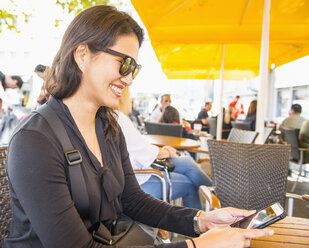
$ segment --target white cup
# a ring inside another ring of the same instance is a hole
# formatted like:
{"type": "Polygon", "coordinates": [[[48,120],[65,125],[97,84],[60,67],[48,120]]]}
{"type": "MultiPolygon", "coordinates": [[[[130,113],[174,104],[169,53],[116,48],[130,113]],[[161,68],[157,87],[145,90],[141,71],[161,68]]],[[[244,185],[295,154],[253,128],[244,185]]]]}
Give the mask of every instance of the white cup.
{"type": "Polygon", "coordinates": [[[202,128],[202,124],[196,123],[194,123],[193,128],[194,132],[198,134],[198,132],[199,134],[202,128]]]}

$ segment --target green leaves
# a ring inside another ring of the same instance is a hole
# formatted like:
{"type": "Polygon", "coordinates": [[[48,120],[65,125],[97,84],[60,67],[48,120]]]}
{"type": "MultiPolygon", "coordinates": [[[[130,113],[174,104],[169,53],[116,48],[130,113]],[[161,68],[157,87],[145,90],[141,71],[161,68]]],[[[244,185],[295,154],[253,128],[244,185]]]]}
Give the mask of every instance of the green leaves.
{"type": "MultiPolygon", "coordinates": [[[[0,33],[4,29],[14,30],[19,33],[18,26],[18,21],[20,21],[19,15],[21,15],[24,22],[27,23],[31,17],[31,13],[26,13],[21,10],[18,11],[19,6],[18,5],[18,0],[10,0],[10,7],[6,8],[1,6],[0,11],[0,33]]],[[[104,5],[111,4],[115,2],[120,5],[122,4],[121,0],[116,1],[114,0],[55,0],[56,4],[61,6],[65,14],[66,13],[73,13],[77,14],[83,10],[90,7],[97,5],[104,5]]],[[[59,26],[62,20],[56,19],[55,17],[55,27],[59,26]]]]}

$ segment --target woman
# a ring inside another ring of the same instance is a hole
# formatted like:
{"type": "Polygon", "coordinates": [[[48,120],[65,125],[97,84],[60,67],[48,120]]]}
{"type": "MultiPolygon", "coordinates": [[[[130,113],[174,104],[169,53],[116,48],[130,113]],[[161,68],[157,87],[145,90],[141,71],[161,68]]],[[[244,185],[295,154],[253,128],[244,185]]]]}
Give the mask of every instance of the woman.
{"type": "MultiPolygon", "coordinates": [[[[171,106],[166,106],[163,111],[161,116],[159,120],[160,123],[179,124],[180,124],[180,117],[179,113],[177,109],[171,106]]],[[[182,125],[184,126],[182,137],[187,138],[189,138],[197,140],[198,139],[192,132],[191,133],[192,129],[190,125],[187,121],[183,121],[182,125]]]]}
{"type": "MultiPolygon", "coordinates": [[[[68,166],[59,141],[44,118],[35,112],[31,114],[20,124],[10,142],[7,160],[7,168],[13,207],[13,215],[9,237],[4,240],[4,247],[107,247],[94,239],[88,229],[89,225],[93,229],[98,224],[102,223],[108,228],[112,228],[114,221],[123,213],[137,221],[153,226],[194,236],[194,222],[202,233],[212,228],[205,236],[193,240],[198,247],[221,244],[223,237],[229,245],[232,239],[239,247],[248,246],[250,238],[270,234],[267,230],[253,230],[245,231],[232,228],[216,229],[215,226],[226,226],[245,216],[249,215],[253,212],[229,208],[207,213],[203,212],[193,220],[198,210],[173,207],[144,193],[140,188],[132,169],[123,135],[114,117],[112,109],[117,107],[122,90],[131,84],[140,67],[136,62],[139,48],[143,39],[143,31],[133,19],[128,15],[108,6],[95,6],[84,11],[75,17],[65,33],[59,50],[53,62],[46,84],[51,97],[47,103],[57,114],[65,128],[73,145],[82,155],[82,170],[89,196],[89,210],[87,216],[80,214],[71,197],[66,170],[68,166]]],[[[193,244],[189,239],[175,244],[162,244],[167,247],[186,247],[193,248],[193,244]]]]}
{"type": "MultiPolygon", "coordinates": [[[[140,133],[134,126],[129,117],[131,113],[129,88],[125,88],[122,92],[120,103],[118,109],[120,110],[118,113],[118,122],[125,137],[131,163],[134,169],[152,169],[151,164],[157,159],[163,159],[167,158],[175,164],[175,168],[173,172],[170,172],[172,184],[172,200],[182,197],[184,206],[193,208],[202,209],[202,204],[199,195],[199,187],[202,185],[211,186],[212,183],[208,176],[203,172],[190,156],[178,156],[175,149],[169,146],[165,146],[161,148],[151,144],[145,140],[140,133]]],[[[162,200],[161,184],[158,178],[149,175],[144,177],[138,176],[137,178],[140,185],[145,192],[154,196],[162,200]]],[[[169,184],[167,183],[167,196],[169,191],[169,184]]],[[[166,182],[167,181],[166,175],[164,171],[166,182]]]]}
{"type": "Polygon", "coordinates": [[[254,100],[250,102],[250,103],[246,117],[244,121],[250,123],[250,129],[253,131],[255,131],[256,119],[257,100],[254,100]]]}

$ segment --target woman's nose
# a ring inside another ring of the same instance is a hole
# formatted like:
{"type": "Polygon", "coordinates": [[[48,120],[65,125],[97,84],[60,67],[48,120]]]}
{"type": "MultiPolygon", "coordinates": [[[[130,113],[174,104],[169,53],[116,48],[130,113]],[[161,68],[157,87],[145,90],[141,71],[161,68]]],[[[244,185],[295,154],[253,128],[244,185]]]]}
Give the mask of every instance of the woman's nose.
{"type": "Polygon", "coordinates": [[[132,72],[128,74],[129,75],[123,76],[121,77],[121,81],[123,82],[128,86],[132,85],[133,81],[133,74],[132,72]]]}

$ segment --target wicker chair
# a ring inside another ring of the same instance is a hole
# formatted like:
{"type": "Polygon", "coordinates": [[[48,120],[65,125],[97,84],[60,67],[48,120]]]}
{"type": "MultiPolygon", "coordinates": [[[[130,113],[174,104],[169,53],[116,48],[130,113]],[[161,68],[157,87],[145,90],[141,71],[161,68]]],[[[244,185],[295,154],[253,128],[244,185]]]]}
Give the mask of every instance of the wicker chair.
{"type": "Polygon", "coordinates": [[[7,146],[1,146],[0,149],[0,247],[2,247],[1,241],[9,234],[9,229],[10,223],[12,216],[11,204],[11,200],[9,192],[8,181],[6,174],[5,164],[6,162],[7,146]]]}
{"type": "Polygon", "coordinates": [[[161,123],[149,122],[145,121],[144,123],[147,134],[151,134],[164,135],[178,137],[182,137],[183,130],[183,126],[180,124],[173,124],[161,123]]]}
{"type": "Polygon", "coordinates": [[[258,132],[253,131],[249,131],[236,128],[232,128],[227,140],[230,142],[247,143],[254,143],[255,140],[258,135],[258,132]]]}
{"type": "Polygon", "coordinates": [[[228,206],[247,209],[255,209],[259,210],[264,208],[275,202],[279,202],[285,207],[285,196],[288,170],[290,149],[290,145],[255,144],[251,144],[228,142],[213,140],[208,140],[209,153],[212,170],[212,176],[215,194],[219,199],[223,207],[228,206]]]}

